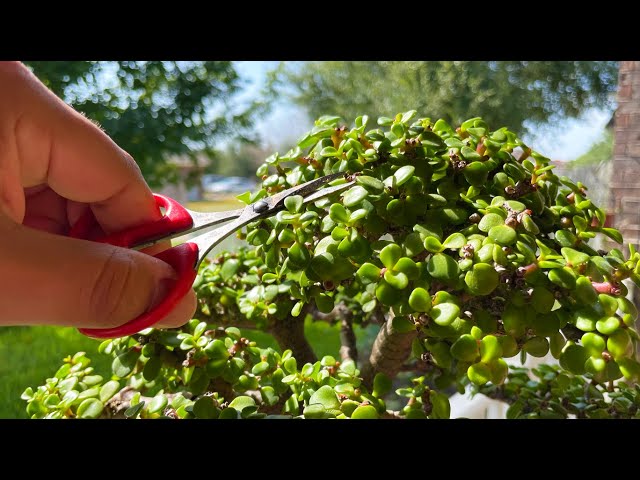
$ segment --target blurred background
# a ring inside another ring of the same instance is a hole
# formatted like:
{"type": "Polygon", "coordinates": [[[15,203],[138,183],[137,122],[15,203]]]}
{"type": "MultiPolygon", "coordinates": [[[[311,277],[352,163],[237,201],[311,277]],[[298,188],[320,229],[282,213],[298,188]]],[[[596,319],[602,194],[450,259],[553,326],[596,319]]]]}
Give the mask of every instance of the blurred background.
{"type": "MultiPolygon", "coordinates": [[[[235,196],[257,188],[256,168],[269,154],[288,151],[321,114],[341,115],[347,125],[363,113],[375,118],[415,109],[421,115],[458,124],[469,117],[482,116],[493,130],[505,126],[519,134],[527,144],[559,165],[556,172],[585,182],[595,203],[622,219],[621,205],[635,200],[611,173],[615,147],[617,161],[640,155],[637,135],[626,134],[640,126],[640,95],[633,98],[631,85],[640,84],[640,62],[528,62],[522,61],[362,62],[110,62],[26,62],[38,77],[57,94],[100,126],[136,159],[153,190],[171,196],[195,210],[210,211],[241,207],[235,196]],[[619,104],[626,108],[623,117],[614,114],[619,104]]],[[[19,395],[26,387],[39,385],[54,372],[64,356],[86,350],[100,372],[109,368],[109,358],[97,355],[97,343],[68,328],[36,327],[0,327],[0,418],[27,418],[19,395]]],[[[310,340],[319,356],[336,353],[340,345],[337,329],[320,322],[307,325],[310,340]]],[[[635,226],[640,221],[622,222],[631,229],[622,233],[637,245],[635,226]]],[[[239,240],[232,238],[216,250],[233,248],[239,240]]],[[[371,332],[356,332],[361,338],[372,338],[371,332]]],[[[245,335],[257,339],[258,333],[245,335]]],[[[275,347],[269,338],[261,338],[275,347]]]]}

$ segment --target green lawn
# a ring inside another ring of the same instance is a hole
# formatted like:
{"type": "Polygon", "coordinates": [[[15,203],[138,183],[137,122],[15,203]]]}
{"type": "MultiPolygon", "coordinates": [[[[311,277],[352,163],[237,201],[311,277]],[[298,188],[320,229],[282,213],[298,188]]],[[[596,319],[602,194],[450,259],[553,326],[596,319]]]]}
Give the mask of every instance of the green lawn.
{"type": "Polygon", "coordinates": [[[45,378],[53,376],[65,356],[80,351],[85,351],[93,361],[92,365],[102,375],[109,371],[111,359],[105,355],[98,355],[97,348],[100,342],[80,334],[75,328],[37,327],[0,327],[0,418],[28,418],[25,411],[26,403],[20,399],[20,394],[29,386],[35,387],[44,383],[45,378]]]}

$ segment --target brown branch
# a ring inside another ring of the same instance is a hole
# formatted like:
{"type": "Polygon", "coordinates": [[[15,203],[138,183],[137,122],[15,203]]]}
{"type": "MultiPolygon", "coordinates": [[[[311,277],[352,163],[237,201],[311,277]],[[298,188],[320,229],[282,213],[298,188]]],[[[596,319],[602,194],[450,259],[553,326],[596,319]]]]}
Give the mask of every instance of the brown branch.
{"type": "Polygon", "coordinates": [[[339,320],[341,324],[340,335],[341,344],[340,351],[341,361],[351,359],[357,363],[357,350],[356,339],[353,327],[353,312],[342,302],[335,306],[331,312],[327,313],[323,313],[314,308],[310,308],[308,312],[314,320],[326,321],[332,324],[339,320]]]}
{"type": "Polygon", "coordinates": [[[332,324],[346,317],[352,317],[353,314],[349,308],[345,304],[341,302],[335,306],[331,312],[327,313],[322,313],[314,306],[309,305],[307,313],[311,315],[314,320],[319,320],[328,322],[332,324]]]}
{"type": "Polygon", "coordinates": [[[386,410],[381,416],[381,418],[386,419],[403,419],[403,418],[400,414],[400,412],[391,410],[386,410]]]}
{"type": "Polygon", "coordinates": [[[393,315],[390,311],[389,317],[381,328],[374,342],[368,363],[362,369],[363,382],[368,388],[372,388],[373,379],[377,373],[383,373],[390,378],[394,378],[400,370],[410,354],[412,341],[418,333],[414,330],[402,333],[396,330],[393,326],[393,315]]]}
{"type": "Polygon", "coordinates": [[[375,324],[382,325],[386,322],[385,310],[383,310],[381,306],[377,305],[376,307],[371,313],[367,320],[368,323],[371,323],[375,324]]]}
{"type": "Polygon", "coordinates": [[[342,318],[341,322],[340,337],[341,343],[340,351],[341,362],[350,359],[357,363],[358,355],[355,332],[354,333],[352,322],[352,316],[349,315],[342,318]]]}
{"type": "Polygon", "coordinates": [[[317,361],[317,357],[311,346],[306,339],[304,332],[304,320],[307,314],[303,311],[298,317],[289,316],[281,320],[275,320],[270,326],[268,330],[273,336],[282,350],[291,349],[294,357],[296,358],[299,365],[303,365],[306,363],[313,363],[317,361]]]}

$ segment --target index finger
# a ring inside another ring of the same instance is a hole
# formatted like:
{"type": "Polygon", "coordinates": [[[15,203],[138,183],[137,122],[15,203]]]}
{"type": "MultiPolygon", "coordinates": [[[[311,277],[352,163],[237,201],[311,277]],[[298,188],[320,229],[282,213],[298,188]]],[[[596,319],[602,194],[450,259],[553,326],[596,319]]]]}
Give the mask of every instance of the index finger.
{"type": "Polygon", "coordinates": [[[22,185],[27,187],[45,183],[58,194],[72,201],[90,204],[98,221],[105,232],[109,233],[159,218],[160,214],[150,190],[133,158],[118,146],[97,126],[62,101],[51,92],[23,65],[19,64],[6,81],[11,88],[5,90],[13,93],[6,100],[14,113],[16,145],[22,185]]]}

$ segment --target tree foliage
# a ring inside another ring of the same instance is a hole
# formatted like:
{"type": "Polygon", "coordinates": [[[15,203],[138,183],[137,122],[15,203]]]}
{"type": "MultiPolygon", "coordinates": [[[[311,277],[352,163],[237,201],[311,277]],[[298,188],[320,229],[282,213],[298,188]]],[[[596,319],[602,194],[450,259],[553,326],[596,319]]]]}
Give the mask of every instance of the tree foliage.
{"type": "Polygon", "coordinates": [[[592,107],[612,107],[613,97],[617,84],[617,62],[572,61],[568,62],[510,61],[485,62],[475,61],[408,61],[402,62],[380,61],[333,61],[329,62],[308,62],[290,67],[283,64],[274,77],[279,85],[291,93],[295,101],[308,109],[313,118],[329,112],[349,119],[363,113],[375,117],[394,111],[403,111],[411,108],[431,112],[434,118],[443,118],[449,122],[458,124],[468,117],[480,116],[493,126],[506,126],[515,131],[522,131],[531,126],[564,117],[574,117],[592,107]]]}
{"type": "MultiPolygon", "coordinates": [[[[588,241],[600,234],[622,244],[620,232],[603,226],[606,214],[589,199],[584,185],[554,174],[548,159],[528,147],[509,129],[492,130],[482,118],[471,118],[455,129],[442,119],[416,118],[416,110],[380,119],[377,126],[361,115],[349,129],[336,117],[323,117],[288,153],[270,155],[258,169],[263,188],[239,197],[248,203],[329,173],[345,173],[336,182],[355,181],[347,191],[304,205],[301,197],[289,197],[275,217],[254,221],[238,234],[248,244],[234,252],[226,252],[201,267],[195,286],[200,303],[196,318],[180,329],[142,331],[138,335],[102,342],[99,352],[114,356],[111,379],[95,375],[82,352],[70,357],[46,384],[23,393],[32,417],[259,418],[264,416],[318,418],[449,418],[448,391],[464,392],[470,383],[491,394],[494,385],[506,400],[521,392],[527,408],[547,409],[532,386],[528,395],[517,387],[523,376],[517,371],[509,378],[506,358],[553,355],[567,375],[588,379],[577,383],[611,391],[615,382],[639,380],[640,366],[635,357],[638,334],[634,327],[638,312],[626,296],[625,278],[640,284],[640,255],[630,245],[627,259],[619,249],[594,251],[588,241]],[[306,318],[340,324],[341,350],[318,360],[303,331],[306,318]],[[380,329],[369,353],[357,344],[353,325],[378,325],[380,329]],[[258,329],[272,334],[281,349],[263,348],[243,337],[242,329],[258,329]]],[[[551,382],[544,397],[575,413],[567,404],[581,402],[576,388],[567,398],[551,382]]],[[[637,394],[619,388],[626,400],[615,401],[617,415],[635,415],[637,394]]],[[[609,407],[598,402],[596,417],[609,407]]]]}
{"type": "Polygon", "coordinates": [[[580,167],[608,162],[613,159],[614,145],[614,135],[610,128],[603,131],[603,138],[594,143],[588,151],[574,160],[571,165],[573,167],[580,167]]]}
{"type": "Polygon", "coordinates": [[[46,85],[89,118],[98,123],[117,143],[134,157],[150,185],[157,186],[176,180],[175,171],[167,161],[173,156],[185,156],[195,159],[196,152],[211,156],[219,139],[235,135],[250,135],[250,127],[256,115],[265,110],[266,104],[255,102],[247,106],[236,105],[235,99],[242,89],[242,83],[231,62],[178,62],[174,61],[71,62],[32,61],[26,63],[46,85]]]}

